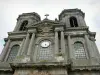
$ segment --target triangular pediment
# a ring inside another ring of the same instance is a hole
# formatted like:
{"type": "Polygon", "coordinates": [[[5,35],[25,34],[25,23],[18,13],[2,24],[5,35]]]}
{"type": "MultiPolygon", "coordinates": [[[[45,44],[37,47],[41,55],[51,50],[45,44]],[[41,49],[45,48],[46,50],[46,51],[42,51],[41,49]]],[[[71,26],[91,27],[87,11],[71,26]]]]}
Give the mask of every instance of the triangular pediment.
{"type": "Polygon", "coordinates": [[[35,27],[37,29],[38,33],[46,33],[54,31],[55,26],[64,26],[64,24],[58,21],[51,20],[47,19],[45,19],[41,21],[28,27],[29,28],[34,28],[35,27]]]}
{"type": "Polygon", "coordinates": [[[44,20],[34,25],[36,27],[37,27],[38,32],[44,32],[42,33],[47,32],[45,33],[49,32],[52,32],[53,30],[53,26],[54,24],[58,24],[59,23],[51,20],[44,20]]]}
{"type": "Polygon", "coordinates": [[[41,21],[33,25],[31,25],[37,27],[41,25],[41,26],[52,25],[56,24],[60,24],[60,22],[52,20],[45,19],[41,21]]]}
{"type": "Polygon", "coordinates": [[[31,26],[32,27],[36,27],[38,32],[49,32],[53,31],[55,25],[62,25],[60,22],[52,20],[45,19],[31,26]]]}

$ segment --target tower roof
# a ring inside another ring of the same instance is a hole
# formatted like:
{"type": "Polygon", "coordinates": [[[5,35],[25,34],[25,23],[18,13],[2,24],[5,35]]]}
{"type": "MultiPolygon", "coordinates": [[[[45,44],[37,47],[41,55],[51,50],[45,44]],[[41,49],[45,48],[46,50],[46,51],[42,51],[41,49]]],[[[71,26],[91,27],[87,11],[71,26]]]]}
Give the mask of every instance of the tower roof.
{"type": "Polygon", "coordinates": [[[61,19],[64,14],[69,13],[77,12],[81,14],[84,19],[85,14],[86,13],[84,13],[79,9],[75,8],[77,9],[64,9],[59,15],[59,19],[61,19]]]}
{"type": "Polygon", "coordinates": [[[19,16],[17,19],[17,20],[22,17],[27,16],[31,16],[35,17],[39,20],[41,20],[41,18],[39,14],[35,12],[31,12],[29,13],[23,13],[20,15],[19,16]]]}

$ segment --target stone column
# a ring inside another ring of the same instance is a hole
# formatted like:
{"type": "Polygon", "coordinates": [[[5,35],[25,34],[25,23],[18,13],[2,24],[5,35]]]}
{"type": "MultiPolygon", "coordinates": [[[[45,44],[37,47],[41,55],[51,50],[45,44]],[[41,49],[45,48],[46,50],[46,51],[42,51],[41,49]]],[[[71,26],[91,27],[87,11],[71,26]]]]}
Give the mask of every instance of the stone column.
{"type": "Polygon", "coordinates": [[[28,32],[24,43],[24,45],[22,50],[22,54],[26,54],[27,50],[29,45],[28,46],[29,38],[29,34],[28,32]]]}
{"type": "Polygon", "coordinates": [[[58,45],[58,31],[55,31],[55,54],[58,54],[58,48],[59,50],[58,45]]]}
{"type": "Polygon", "coordinates": [[[63,55],[65,62],[67,62],[67,59],[68,55],[66,54],[65,47],[65,42],[64,33],[65,32],[61,31],[61,52],[63,55]]]}
{"type": "Polygon", "coordinates": [[[65,54],[65,42],[64,33],[65,32],[61,31],[61,52],[65,54]]]}
{"type": "Polygon", "coordinates": [[[71,61],[74,57],[74,55],[73,57],[74,53],[72,49],[71,40],[71,35],[68,35],[68,57],[69,55],[68,59],[69,57],[71,61]]]}
{"type": "Polygon", "coordinates": [[[34,41],[35,37],[35,33],[33,31],[32,36],[32,38],[31,38],[28,50],[27,55],[31,55],[31,53],[33,49],[34,41]]]}
{"type": "Polygon", "coordinates": [[[37,56],[39,44],[36,44],[35,46],[35,50],[33,54],[33,58],[32,59],[34,63],[37,63],[37,56]]]}
{"type": "Polygon", "coordinates": [[[100,58],[100,56],[99,51],[95,42],[96,41],[92,41],[93,43],[95,54],[96,57],[99,58],[100,58]]]}
{"type": "Polygon", "coordinates": [[[20,46],[17,56],[20,56],[22,54],[22,50],[25,40],[25,38],[24,38],[20,46]]]}
{"type": "Polygon", "coordinates": [[[5,47],[4,47],[0,57],[0,61],[3,61],[4,60],[6,55],[8,51],[8,50],[11,40],[9,39],[6,44],[5,47]]]}
{"type": "Polygon", "coordinates": [[[87,49],[88,55],[91,59],[92,56],[93,59],[94,56],[94,52],[93,54],[92,49],[90,43],[88,36],[89,35],[85,35],[85,40],[87,49]]]}

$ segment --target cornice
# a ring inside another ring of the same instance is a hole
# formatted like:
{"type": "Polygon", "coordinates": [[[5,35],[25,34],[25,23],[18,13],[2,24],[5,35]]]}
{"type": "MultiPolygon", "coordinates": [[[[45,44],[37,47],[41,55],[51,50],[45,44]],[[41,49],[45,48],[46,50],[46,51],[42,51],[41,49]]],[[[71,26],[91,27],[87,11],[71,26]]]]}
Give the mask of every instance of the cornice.
{"type": "Polygon", "coordinates": [[[9,34],[8,39],[10,39],[14,40],[19,39],[20,40],[26,37],[27,32],[25,31],[20,31],[16,32],[8,32],[8,36],[9,34]]]}
{"type": "Polygon", "coordinates": [[[64,14],[65,15],[67,13],[71,13],[80,12],[77,14],[79,14],[84,18],[85,17],[85,13],[84,13],[79,9],[75,8],[77,9],[65,9],[61,12],[59,16],[59,19],[60,21],[64,14]]]}
{"type": "Polygon", "coordinates": [[[88,26],[84,26],[82,27],[68,27],[67,26],[66,31],[70,31],[79,30],[88,30],[90,28],[88,26]]]}
{"type": "Polygon", "coordinates": [[[75,70],[99,70],[100,72],[100,65],[94,65],[90,66],[72,66],[72,68],[70,69],[75,70]]]}
{"type": "Polygon", "coordinates": [[[31,26],[36,26],[41,25],[46,23],[50,24],[48,23],[55,24],[59,24],[60,22],[52,20],[46,19],[47,20],[43,20],[36,23],[31,26]]]}
{"type": "Polygon", "coordinates": [[[26,35],[24,36],[9,36],[8,38],[12,40],[21,40],[26,37],[26,35]]]}
{"type": "Polygon", "coordinates": [[[13,69],[18,68],[52,68],[57,67],[55,68],[59,67],[63,67],[66,68],[70,67],[70,64],[60,63],[56,62],[50,63],[45,62],[47,63],[43,62],[40,62],[42,63],[10,63],[10,64],[13,69]]]}
{"type": "Polygon", "coordinates": [[[94,37],[95,39],[96,33],[97,32],[92,32],[88,31],[88,33],[89,35],[94,37]]]}
{"type": "Polygon", "coordinates": [[[8,35],[14,35],[25,34],[28,32],[26,31],[18,31],[16,32],[8,32],[8,35]]]}
{"type": "Polygon", "coordinates": [[[29,16],[33,16],[34,17],[35,16],[38,20],[42,20],[41,19],[39,14],[35,12],[30,12],[32,13],[24,13],[20,15],[19,16],[17,19],[18,20],[22,17],[29,16]]]}

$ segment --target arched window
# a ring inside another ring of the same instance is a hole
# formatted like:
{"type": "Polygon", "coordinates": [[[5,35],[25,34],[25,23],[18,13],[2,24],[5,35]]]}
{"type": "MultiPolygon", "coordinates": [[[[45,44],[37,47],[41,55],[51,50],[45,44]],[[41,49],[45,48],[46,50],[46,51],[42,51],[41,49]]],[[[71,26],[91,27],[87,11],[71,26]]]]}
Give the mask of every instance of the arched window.
{"type": "Polygon", "coordinates": [[[8,61],[13,61],[13,60],[16,56],[18,52],[20,46],[18,45],[14,45],[14,47],[13,45],[9,54],[7,62],[8,61]]]}
{"type": "Polygon", "coordinates": [[[37,59],[40,61],[51,60],[53,56],[52,50],[51,41],[48,40],[44,40],[40,42],[38,51],[38,55],[37,59]]]}
{"type": "Polygon", "coordinates": [[[76,59],[86,59],[86,57],[87,59],[86,54],[83,43],[81,42],[76,42],[74,43],[75,55],[76,59]]]}
{"type": "Polygon", "coordinates": [[[28,21],[27,20],[23,21],[23,23],[21,25],[20,29],[18,30],[22,31],[26,30],[26,25],[27,27],[28,21]]]}
{"type": "Polygon", "coordinates": [[[78,27],[77,19],[74,17],[70,17],[70,23],[71,27],[78,27]]]}

